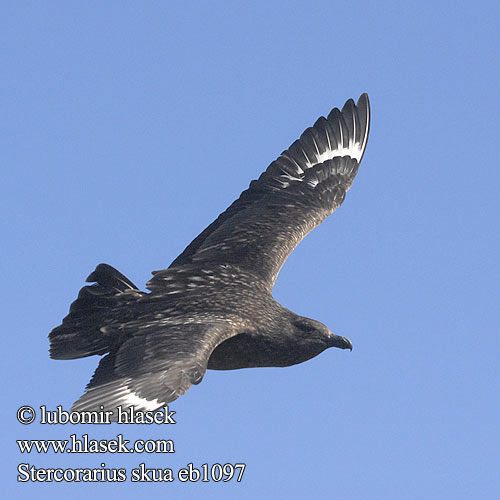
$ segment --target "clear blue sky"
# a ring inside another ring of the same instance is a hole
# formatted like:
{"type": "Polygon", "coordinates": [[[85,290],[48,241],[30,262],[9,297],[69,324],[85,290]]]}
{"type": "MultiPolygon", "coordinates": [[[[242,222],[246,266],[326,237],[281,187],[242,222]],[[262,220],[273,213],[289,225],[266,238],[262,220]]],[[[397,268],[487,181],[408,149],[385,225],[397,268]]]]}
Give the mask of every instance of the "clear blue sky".
{"type": "Polygon", "coordinates": [[[500,488],[499,375],[499,138],[498,2],[295,2],[55,2],[18,1],[2,4],[1,152],[2,268],[3,489],[19,498],[139,498],[145,494],[176,498],[462,499],[493,498],[500,488]],[[367,152],[345,205],[303,241],[285,264],[275,288],[275,297],[289,309],[321,321],[354,342],[353,353],[333,349],[308,362],[291,368],[208,372],[203,382],[171,405],[179,422],[174,426],[74,426],[20,425],[15,412],[22,404],[69,407],[80,396],[99,360],[55,361],[49,359],[47,333],[60,322],[85,279],[99,261],[110,263],[143,287],[152,270],[164,268],[284,149],[321,115],[366,91],[370,95],[373,117],[367,152]],[[242,483],[91,484],[73,483],[16,484],[18,462],[43,467],[136,467],[139,463],[176,470],[188,464],[246,462],[242,483]],[[174,439],[174,455],[92,455],[20,454],[15,439],[64,439],[74,432],[102,440],[122,433],[126,439],[174,439]]]}

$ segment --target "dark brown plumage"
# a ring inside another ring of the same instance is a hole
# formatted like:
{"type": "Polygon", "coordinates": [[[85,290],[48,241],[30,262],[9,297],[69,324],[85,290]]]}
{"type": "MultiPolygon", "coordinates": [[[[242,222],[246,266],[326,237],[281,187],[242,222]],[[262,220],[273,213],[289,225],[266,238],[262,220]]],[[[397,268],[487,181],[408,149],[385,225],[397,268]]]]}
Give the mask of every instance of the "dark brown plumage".
{"type": "Polygon", "coordinates": [[[49,333],[51,358],[72,359],[98,354],[104,355],[84,395],[73,405],[73,410],[91,410],[133,406],[138,410],[155,410],[176,399],[202,380],[206,369],[231,369],[266,366],[288,366],[306,361],[330,347],[353,349],[349,339],[332,334],[326,326],[314,320],[299,316],[285,308],[272,298],[272,288],[284,261],[305,235],[340,206],[355,177],[366,146],[370,121],[368,96],[363,94],[356,105],[350,99],[339,112],[335,107],[326,119],[322,117],[272,163],[258,180],[252,182],[247,190],[182,252],[167,269],[155,272],[147,285],[149,293],[141,291],[129,280],[111,266],[100,264],[87,280],[94,283],[82,289],[62,324],[49,333]]]}

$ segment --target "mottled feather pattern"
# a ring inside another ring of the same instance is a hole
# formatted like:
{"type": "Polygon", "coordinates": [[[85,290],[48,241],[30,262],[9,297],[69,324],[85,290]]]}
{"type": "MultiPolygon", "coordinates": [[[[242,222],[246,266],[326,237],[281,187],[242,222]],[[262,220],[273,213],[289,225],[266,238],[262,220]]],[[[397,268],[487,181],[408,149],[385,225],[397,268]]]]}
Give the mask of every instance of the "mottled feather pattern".
{"type": "Polygon", "coordinates": [[[287,188],[291,181],[304,179],[305,172],[315,165],[337,157],[344,157],[349,156],[359,164],[364,153],[368,136],[370,119],[369,103],[367,94],[362,94],[356,106],[351,98],[346,102],[341,111],[337,108],[333,109],[327,118],[321,117],[309,128],[286,150],[281,153],[277,160],[273,161],[257,180],[251,182],[248,189],[242,192],[239,198],[224,212],[189,244],[186,248],[172,263],[170,268],[191,262],[194,255],[208,237],[222,225],[240,212],[259,204],[262,199],[269,195],[287,188]]]}
{"type": "Polygon", "coordinates": [[[91,381],[87,386],[85,395],[76,402],[72,409],[76,411],[84,409],[98,410],[101,405],[107,409],[112,409],[119,405],[127,406],[127,402],[134,399],[136,410],[149,410],[159,408],[183,394],[194,384],[200,383],[207,368],[209,356],[217,344],[232,335],[229,325],[220,324],[170,325],[168,336],[164,334],[164,327],[158,322],[150,322],[147,329],[133,335],[121,345],[119,351],[110,353],[102,359],[91,381]],[[137,404],[140,399],[144,399],[144,407],[137,404]],[[148,402],[157,400],[153,409],[148,402]]]}
{"type": "Polygon", "coordinates": [[[273,299],[272,290],[280,269],[291,251],[308,233],[341,205],[355,177],[366,146],[370,119],[368,97],[364,93],[356,103],[349,99],[341,110],[334,108],[326,119],[321,117],[269,166],[230,207],[192,241],[167,269],[155,271],[147,286],[151,293],[141,291],[121,273],[107,264],[100,264],[86,281],[94,284],[83,287],[62,323],[50,333],[50,356],[56,359],[70,359],[105,353],[83,396],[73,406],[72,410],[113,410],[118,406],[134,406],[136,410],[154,410],[174,400],[203,379],[206,369],[232,369],[263,366],[289,366],[310,359],[329,347],[352,349],[349,339],[334,334],[322,323],[293,313],[273,299]]]}
{"type": "Polygon", "coordinates": [[[310,168],[298,179],[288,181],[286,188],[267,194],[258,203],[238,212],[208,235],[191,259],[193,263],[212,262],[225,262],[238,265],[242,269],[254,271],[271,289],[282,266],[288,256],[298,243],[341,204],[357,170],[357,161],[347,157],[337,157],[310,168]]]}
{"type": "Polygon", "coordinates": [[[61,325],[52,330],[49,337],[51,341],[50,356],[55,359],[74,359],[96,354],[100,355],[108,352],[117,337],[108,335],[112,322],[108,318],[110,309],[125,307],[146,294],[138,290],[136,286],[122,274],[107,264],[99,264],[95,270],[87,277],[87,282],[96,282],[91,285],[85,286],[81,289],[76,300],[70,305],[70,313],[63,320],[61,325]]]}

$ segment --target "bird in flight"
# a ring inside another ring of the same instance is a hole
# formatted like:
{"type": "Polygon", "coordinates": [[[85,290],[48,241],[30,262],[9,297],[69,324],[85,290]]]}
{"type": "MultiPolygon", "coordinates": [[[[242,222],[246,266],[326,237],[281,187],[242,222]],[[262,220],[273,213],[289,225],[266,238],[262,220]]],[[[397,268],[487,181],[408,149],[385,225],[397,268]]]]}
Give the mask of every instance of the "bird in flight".
{"type": "Polygon", "coordinates": [[[192,385],[200,383],[207,369],[224,370],[255,367],[286,367],[311,359],[330,347],[352,349],[351,340],[334,334],[322,323],[293,313],[273,299],[272,290],[279,272],[287,257],[304,237],[340,206],[355,177],[366,146],[369,130],[370,112],[368,94],[362,94],[356,104],[350,98],[341,110],[334,108],[326,118],[321,117],[286,150],[212,223],[192,241],[167,269],[156,271],[146,285],[149,292],[142,291],[121,273],[107,264],[99,264],[86,280],[91,284],[82,288],[62,323],[49,334],[51,358],[65,360],[104,354],[84,393],[72,407],[72,411],[113,410],[132,406],[139,411],[149,411],[161,408],[185,393],[192,385]]]}

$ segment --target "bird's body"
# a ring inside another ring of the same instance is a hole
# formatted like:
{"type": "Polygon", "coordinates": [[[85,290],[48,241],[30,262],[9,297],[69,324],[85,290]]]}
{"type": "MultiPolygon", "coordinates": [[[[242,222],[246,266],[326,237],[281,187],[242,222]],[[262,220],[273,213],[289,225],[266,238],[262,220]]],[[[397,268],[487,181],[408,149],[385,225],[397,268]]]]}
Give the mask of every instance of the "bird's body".
{"type": "Polygon", "coordinates": [[[167,269],[155,272],[147,285],[149,293],[143,292],[111,266],[100,264],[87,280],[95,284],[83,288],[62,324],[50,333],[51,358],[69,359],[105,354],[84,395],[74,405],[73,410],[114,409],[119,405],[149,410],[159,408],[186,392],[190,386],[201,381],[207,368],[222,370],[267,366],[290,366],[310,359],[329,347],[353,348],[348,339],[333,334],[320,322],[294,314],[273,299],[272,289],[280,269],[287,257],[304,236],[340,205],[353,181],[366,145],[369,125],[369,100],[365,93],[355,105],[350,99],[341,112],[335,108],[327,119],[321,118],[286,151],[213,223],[199,235],[167,269]]]}

